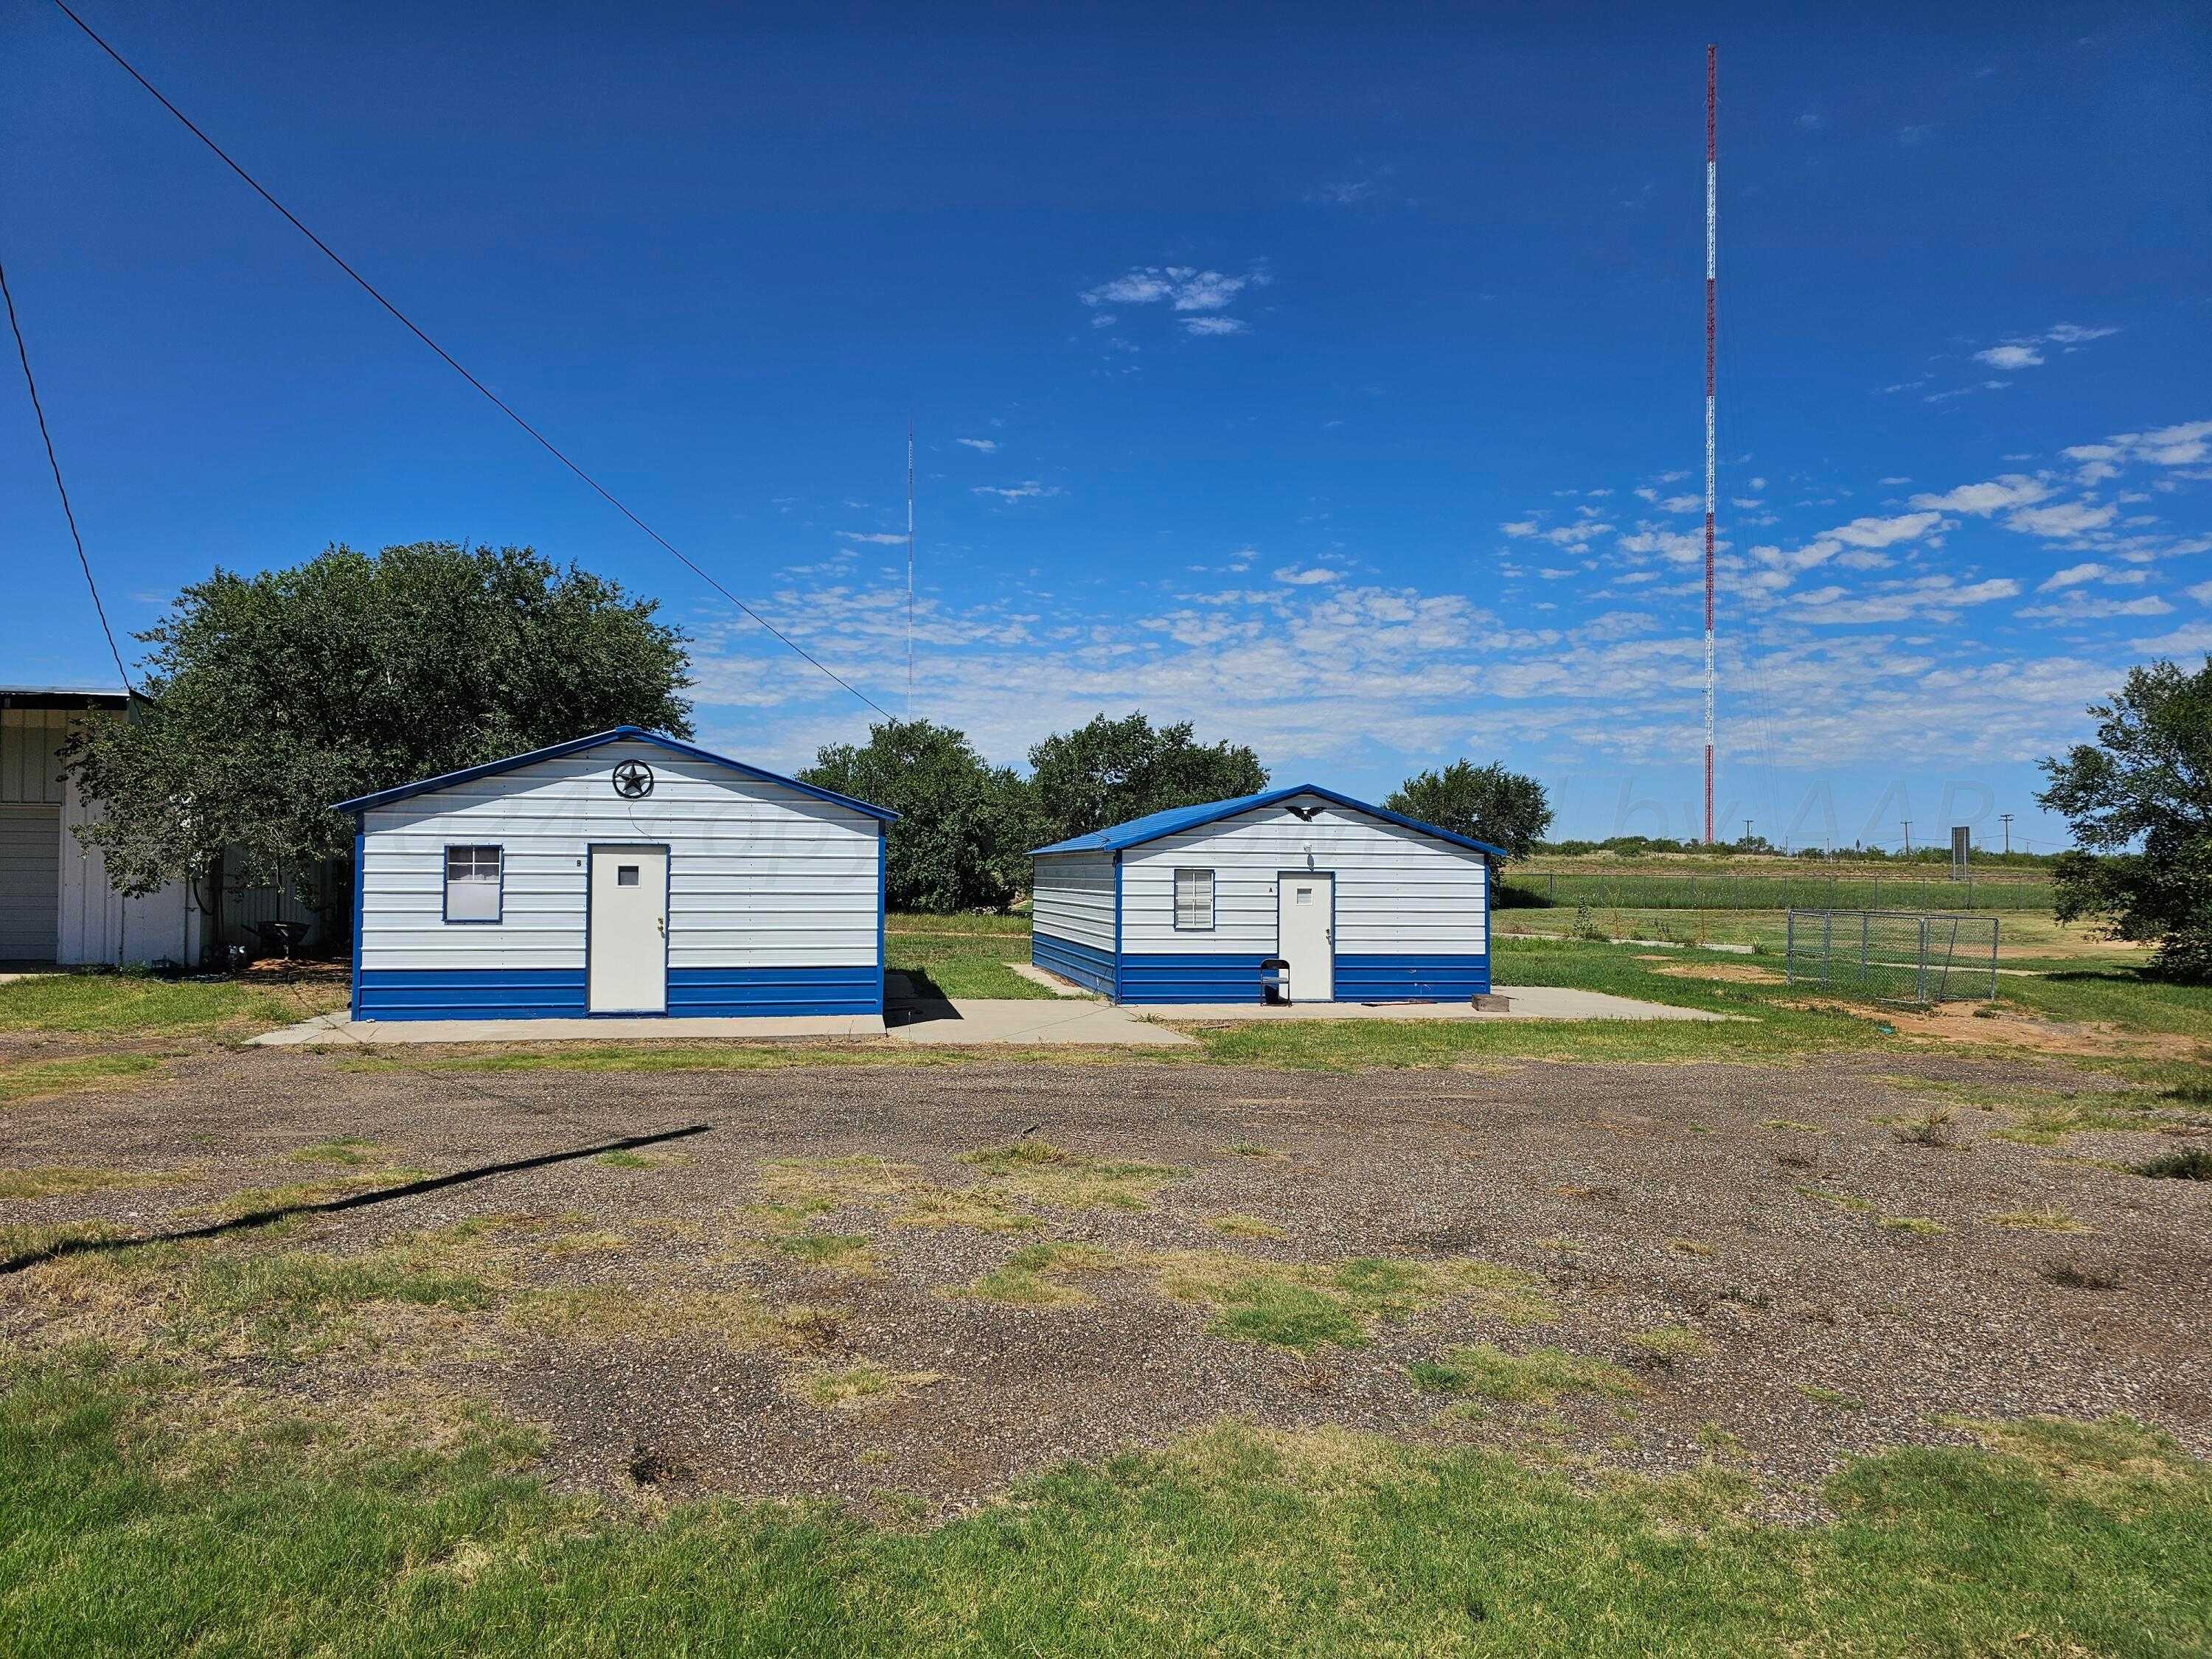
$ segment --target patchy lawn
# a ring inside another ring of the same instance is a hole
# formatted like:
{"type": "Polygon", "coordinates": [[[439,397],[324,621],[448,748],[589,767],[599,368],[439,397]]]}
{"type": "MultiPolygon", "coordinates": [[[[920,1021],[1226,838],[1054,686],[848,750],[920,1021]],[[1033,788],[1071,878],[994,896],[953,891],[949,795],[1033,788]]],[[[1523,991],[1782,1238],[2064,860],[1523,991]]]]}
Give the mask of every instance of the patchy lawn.
{"type": "Polygon", "coordinates": [[[270,969],[241,976],[167,979],[130,973],[93,970],[33,975],[0,984],[0,1033],[154,1038],[243,1036],[344,1006],[347,994],[343,973],[304,966],[296,978],[270,969]]]}
{"type": "Polygon", "coordinates": [[[17,1065],[162,1064],[158,1092],[128,1067],[19,1096],[0,1117],[0,1635],[8,1650],[516,1650],[1465,1652],[2202,1650],[2212,1610],[2212,1310],[2203,1275],[2212,1184],[2187,1176],[2212,1124],[2202,1071],[2106,1068],[1910,1042],[1876,1017],[1798,1007],[1766,983],[1683,978],[1622,948],[1516,945],[1499,975],[1748,1013],[1735,1025],[1324,1024],[1207,1030],[1192,1050],[1005,1052],[691,1043],[407,1052],[40,1053],[17,1065]]]}

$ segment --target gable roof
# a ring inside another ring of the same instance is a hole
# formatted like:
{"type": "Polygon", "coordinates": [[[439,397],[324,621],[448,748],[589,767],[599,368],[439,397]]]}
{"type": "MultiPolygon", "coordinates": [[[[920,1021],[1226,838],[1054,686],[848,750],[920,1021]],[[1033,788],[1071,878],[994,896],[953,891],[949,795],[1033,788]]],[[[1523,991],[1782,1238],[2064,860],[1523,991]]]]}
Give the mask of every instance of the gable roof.
{"type": "Polygon", "coordinates": [[[1387,810],[1316,784],[1302,784],[1222,800],[1169,809],[1032,850],[1030,856],[1088,851],[1117,851],[1304,795],[1315,795],[1338,805],[1437,838],[1450,844],[1481,852],[1502,860],[1510,856],[1504,849],[1387,810]]]}
{"type": "Polygon", "coordinates": [[[332,804],[332,810],[357,815],[372,808],[617,741],[643,742],[690,758],[724,767],[750,779],[781,786],[819,800],[851,809],[888,824],[901,817],[896,811],[720,756],[665,735],[628,725],[544,748],[332,804]]]}

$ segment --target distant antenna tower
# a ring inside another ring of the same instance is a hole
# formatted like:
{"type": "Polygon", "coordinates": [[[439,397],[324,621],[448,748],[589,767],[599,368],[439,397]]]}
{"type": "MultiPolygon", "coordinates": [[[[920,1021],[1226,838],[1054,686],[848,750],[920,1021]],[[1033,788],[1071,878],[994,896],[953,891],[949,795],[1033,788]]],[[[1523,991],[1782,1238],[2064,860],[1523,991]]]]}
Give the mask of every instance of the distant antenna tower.
{"type": "Polygon", "coordinates": [[[907,719],[914,719],[914,416],[907,416],[907,719]]]}
{"type": "Polygon", "coordinates": [[[1714,785],[1716,681],[1715,654],[1715,529],[1717,499],[1716,433],[1717,250],[1717,46],[1709,44],[1707,58],[1705,481],[1704,738],[1705,842],[1715,842],[1714,785]]]}

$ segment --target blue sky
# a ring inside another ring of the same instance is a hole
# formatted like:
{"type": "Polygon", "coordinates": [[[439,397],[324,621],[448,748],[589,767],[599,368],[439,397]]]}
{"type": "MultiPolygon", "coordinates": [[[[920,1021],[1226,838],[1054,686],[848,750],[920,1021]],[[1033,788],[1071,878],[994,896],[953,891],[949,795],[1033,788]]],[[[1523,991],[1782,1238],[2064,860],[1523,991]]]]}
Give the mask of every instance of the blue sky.
{"type": "MultiPolygon", "coordinates": [[[[902,443],[909,410],[921,428],[917,714],[959,726],[1006,762],[1048,731],[1132,708],[1255,744],[1276,773],[1372,794],[1450,757],[1500,758],[1545,778],[1572,834],[1692,832],[1698,791],[1703,42],[1721,45],[1721,821],[1796,842],[1937,837],[1952,820],[2053,846],[2032,761],[2074,739],[2131,662],[2212,648],[2212,27],[2196,9],[2117,6],[1665,9],[1061,8],[188,7],[90,3],[88,19],[424,326],[687,552],[890,709],[905,708],[902,443]]],[[[863,734],[870,711],[774,644],[540,453],[347,283],[54,11],[22,5],[6,21],[0,239],[88,549],[118,623],[135,629],[204,573],[430,537],[532,544],[653,593],[695,638],[703,737],[772,766],[863,734]]],[[[0,682],[112,682],[19,385],[0,391],[0,533],[17,613],[0,647],[0,682]]]]}

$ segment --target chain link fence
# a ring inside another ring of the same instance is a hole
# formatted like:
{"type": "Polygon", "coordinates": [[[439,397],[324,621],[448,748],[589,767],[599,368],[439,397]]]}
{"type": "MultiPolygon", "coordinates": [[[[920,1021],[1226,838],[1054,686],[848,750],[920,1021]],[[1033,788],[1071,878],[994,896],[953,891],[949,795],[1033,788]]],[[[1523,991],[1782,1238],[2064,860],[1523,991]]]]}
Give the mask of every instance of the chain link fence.
{"type": "Polygon", "coordinates": [[[1587,905],[1595,909],[1681,909],[1748,912],[1803,908],[1835,910],[1854,907],[1876,910],[1939,908],[1949,911],[2051,913],[2055,894],[2050,880],[2015,876],[1954,880],[1945,872],[1893,874],[1624,874],[1514,869],[1500,881],[1500,903],[1552,908],[1587,905]]]}
{"type": "Polygon", "coordinates": [[[1921,1004],[1995,997],[2000,923],[1996,916],[1916,911],[1792,909],[1787,915],[1787,977],[1790,983],[1877,1000],[1921,1004]]]}

